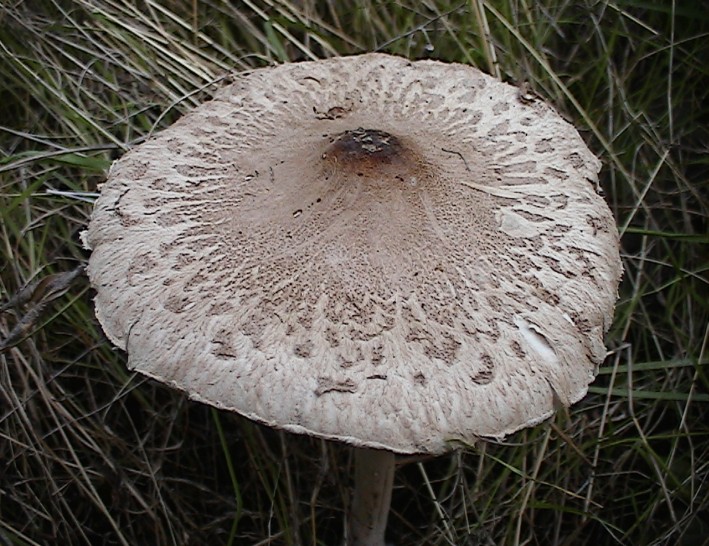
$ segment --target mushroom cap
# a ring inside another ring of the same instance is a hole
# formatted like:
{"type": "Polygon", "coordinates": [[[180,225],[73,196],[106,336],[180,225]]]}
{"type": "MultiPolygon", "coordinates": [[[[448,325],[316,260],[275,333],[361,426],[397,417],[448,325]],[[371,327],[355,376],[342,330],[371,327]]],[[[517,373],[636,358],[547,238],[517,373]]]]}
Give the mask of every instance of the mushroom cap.
{"type": "Polygon", "coordinates": [[[85,241],[93,251],[87,272],[96,291],[96,314],[111,342],[128,352],[128,367],[186,392],[190,397],[281,429],[402,453],[440,453],[482,437],[499,438],[548,418],[559,404],[570,405],[583,397],[605,353],[603,337],[611,321],[621,272],[618,235],[610,210],[595,190],[600,163],[573,128],[544,102],[521,97],[518,90],[468,66],[368,54],[265,68],[244,75],[170,127],[129,152],[113,165],[93,212],[85,241]]]}

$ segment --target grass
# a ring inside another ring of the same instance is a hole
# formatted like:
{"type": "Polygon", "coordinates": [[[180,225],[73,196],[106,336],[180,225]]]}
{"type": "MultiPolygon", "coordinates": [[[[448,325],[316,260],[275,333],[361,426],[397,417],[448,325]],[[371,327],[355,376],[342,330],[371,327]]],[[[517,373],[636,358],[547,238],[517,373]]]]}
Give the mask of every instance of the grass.
{"type": "Polygon", "coordinates": [[[341,537],[350,463],[347,449],[318,440],[283,434],[186,400],[183,396],[125,370],[125,356],[110,347],[93,316],[90,288],[79,268],[88,257],[79,240],[97,190],[112,160],[208,98],[226,74],[279,62],[377,50],[408,56],[471,63],[510,82],[525,82],[575,124],[604,163],[601,184],[620,227],[625,274],[615,320],[607,339],[610,352],[587,399],[549,422],[517,434],[501,444],[482,443],[449,456],[399,465],[388,534],[396,544],[521,545],[709,545],[709,251],[709,15],[701,2],[616,0],[607,2],[551,0],[370,1],[176,0],[16,0],[0,6],[0,504],[0,544],[132,545],[137,544],[336,544],[341,537]]]}

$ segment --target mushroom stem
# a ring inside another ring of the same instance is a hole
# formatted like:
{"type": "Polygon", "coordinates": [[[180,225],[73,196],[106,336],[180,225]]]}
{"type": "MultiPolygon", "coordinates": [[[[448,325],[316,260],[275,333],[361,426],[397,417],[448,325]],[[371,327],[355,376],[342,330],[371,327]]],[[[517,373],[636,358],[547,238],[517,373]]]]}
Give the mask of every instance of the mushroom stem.
{"type": "Polygon", "coordinates": [[[355,470],[355,484],[349,524],[349,546],[385,546],[384,538],[391,499],[395,466],[395,454],[389,451],[364,448],[354,448],[355,470]]]}

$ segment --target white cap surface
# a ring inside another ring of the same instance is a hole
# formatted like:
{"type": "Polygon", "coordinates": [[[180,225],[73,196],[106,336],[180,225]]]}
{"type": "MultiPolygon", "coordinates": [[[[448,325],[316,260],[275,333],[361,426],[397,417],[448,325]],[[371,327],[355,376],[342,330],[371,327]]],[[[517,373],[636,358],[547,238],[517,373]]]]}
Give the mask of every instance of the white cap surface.
{"type": "Polygon", "coordinates": [[[167,129],[129,152],[114,165],[93,213],[86,240],[93,250],[88,271],[96,292],[96,313],[110,341],[128,352],[129,367],[187,392],[190,397],[279,428],[402,453],[447,451],[453,442],[472,442],[479,437],[500,437],[549,417],[559,402],[568,405],[583,397],[605,352],[603,336],[611,322],[621,270],[617,232],[610,210],[595,190],[600,165],[573,127],[542,101],[521,101],[518,90],[467,66],[371,54],[256,69],[167,129]]]}

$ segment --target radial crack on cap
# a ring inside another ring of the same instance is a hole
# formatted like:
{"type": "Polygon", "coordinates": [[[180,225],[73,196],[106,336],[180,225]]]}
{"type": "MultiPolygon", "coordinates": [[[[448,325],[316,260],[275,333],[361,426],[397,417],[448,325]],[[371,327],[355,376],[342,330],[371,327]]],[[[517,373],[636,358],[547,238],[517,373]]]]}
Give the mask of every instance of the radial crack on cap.
{"type": "Polygon", "coordinates": [[[542,359],[552,365],[558,366],[560,363],[555,351],[547,339],[537,326],[530,324],[521,317],[515,317],[514,321],[527,345],[542,359]]]}

